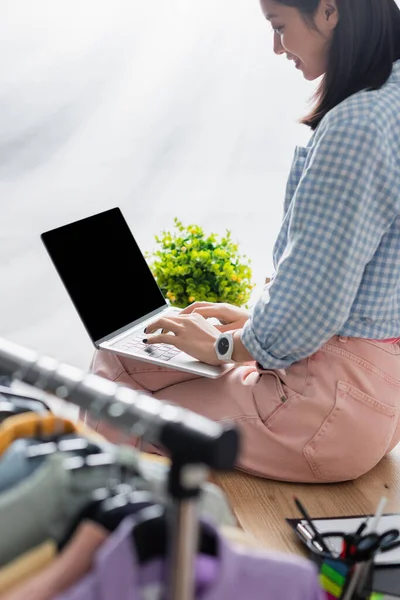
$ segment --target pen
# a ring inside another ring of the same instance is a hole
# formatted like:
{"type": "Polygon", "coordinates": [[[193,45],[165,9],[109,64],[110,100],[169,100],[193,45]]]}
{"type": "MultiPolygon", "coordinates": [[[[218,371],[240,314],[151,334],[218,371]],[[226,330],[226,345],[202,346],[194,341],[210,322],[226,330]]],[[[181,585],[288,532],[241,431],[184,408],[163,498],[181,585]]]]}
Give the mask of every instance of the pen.
{"type": "Polygon", "coordinates": [[[307,529],[308,528],[303,525],[303,523],[299,522],[296,526],[297,531],[298,531],[306,544],[311,543],[312,543],[319,552],[323,552],[323,548],[318,542],[312,532],[307,529]]]}
{"type": "Polygon", "coordinates": [[[362,536],[361,535],[367,527],[369,523],[370,518],[368,516],[361,524],[357,530],[355,536],[356,534],[356,537],[362,536]]]}
{"type": "Polygon", "coordinates": [[[325,552],[331,554],[330,550],[326,545],[320,533],[315,526],[305,508],[298,498],[294,496],[294,501],[298,509],[312,531],[316,540],[325,552]]]}

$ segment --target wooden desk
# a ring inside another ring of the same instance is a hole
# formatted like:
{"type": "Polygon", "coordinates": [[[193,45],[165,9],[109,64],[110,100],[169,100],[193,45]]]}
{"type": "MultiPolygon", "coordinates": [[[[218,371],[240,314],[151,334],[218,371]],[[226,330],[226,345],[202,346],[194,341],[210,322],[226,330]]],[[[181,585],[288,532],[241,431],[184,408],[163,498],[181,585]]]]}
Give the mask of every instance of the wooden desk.
{"type": "Polygon", "coordinates": [[[293,496],[297,495],[303,502],[312,517],[345,516],[374,513],[381,496],[386,496],[388,500],[385,513],[400,512],[400,445],[373,470],[363,477],[355,481],[341,484],[319,485],[292,484],[260,479],[237,472],[230,474],[215,475],[214,480],[225,492],[241,527],[263,547],[288,552],[301,552],[301,547],[286,522],[284,518],[300,517],[293,502],[293,496]]]}

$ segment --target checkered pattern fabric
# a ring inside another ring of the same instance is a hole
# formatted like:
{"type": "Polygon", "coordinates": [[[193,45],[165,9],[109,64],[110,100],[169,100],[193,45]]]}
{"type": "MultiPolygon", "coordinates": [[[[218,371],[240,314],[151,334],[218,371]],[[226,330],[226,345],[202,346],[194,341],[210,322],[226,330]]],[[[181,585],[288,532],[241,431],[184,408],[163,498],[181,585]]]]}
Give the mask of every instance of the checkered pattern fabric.
{"type": "Polygon", "coordinates": [[[389,80],[380,90],[357,93],[329,112],[314,133],[307,147],[297,148],[287,184],[283,223],[274,247],[274,275],[256,304],[242,335],[243,342],[255,359],[266,369],[283,368],[312,354],[334,335],[379,339],[400,337],[400,61],[397,61],[389,80]]]}

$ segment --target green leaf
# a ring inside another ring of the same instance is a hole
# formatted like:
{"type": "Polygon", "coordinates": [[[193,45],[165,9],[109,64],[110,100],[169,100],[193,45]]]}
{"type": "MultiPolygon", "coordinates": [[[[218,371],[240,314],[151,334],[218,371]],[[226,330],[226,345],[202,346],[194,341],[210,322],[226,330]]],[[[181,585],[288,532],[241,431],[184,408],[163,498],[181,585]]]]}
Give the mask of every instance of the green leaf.
{"type": "Polygon", "coordinates": [[[174,222],[174,230],[170,231],[164,230],[160,236],[155,236],[158,247],[153,253],[146,253],[146,258],[164,295],[168,293],[174,300],[172,304],[178,306],[185,306],[189,302],[188,298],[193,297],[197,300],[205,300],[213,302],[228,301],[239,306],[247,302],[252,290],[250,260],[239,252],[239,245],[232,240],[230,230],[226,231],[225,236],[220,237],[216,233],[206,234],[201,226],[193,224],[185,227],[176,216],[174,222]]]}

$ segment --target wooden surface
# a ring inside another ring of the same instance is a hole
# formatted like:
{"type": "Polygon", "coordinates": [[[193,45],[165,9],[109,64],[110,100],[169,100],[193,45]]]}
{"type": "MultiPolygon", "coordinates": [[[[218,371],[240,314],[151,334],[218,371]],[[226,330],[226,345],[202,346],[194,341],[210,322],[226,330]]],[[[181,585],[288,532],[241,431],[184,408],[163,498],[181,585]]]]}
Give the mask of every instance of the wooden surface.
{"type": "Polygon", "coordinates": [[[341,484],[319,485],[306,485],[285,483],[259,479],[238,472],[214,476],[214,480],[226,493],[240,526],[264,548],[289,552],[301,552],[301,548],[284,518],[300,517],[293,502],[293,495],[298,496],[308,510],[312,517],[345,516],[374,513],[379,500],[384,494],[388,499],[385,513],[400,512],[400,445],[387,457],[372,471],[356,481],[341,484]]]}

